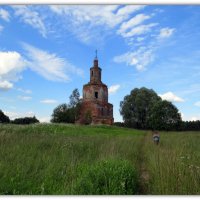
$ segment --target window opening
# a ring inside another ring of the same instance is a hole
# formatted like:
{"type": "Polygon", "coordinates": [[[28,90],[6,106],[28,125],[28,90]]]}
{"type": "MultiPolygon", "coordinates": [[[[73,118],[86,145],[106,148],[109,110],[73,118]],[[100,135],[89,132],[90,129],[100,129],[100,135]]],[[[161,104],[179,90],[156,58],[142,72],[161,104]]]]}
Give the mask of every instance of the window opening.
{"type": "Polygon", "coordinates": [[[95,92],[95,98],[98,98],[98,92],[95,92]]]}

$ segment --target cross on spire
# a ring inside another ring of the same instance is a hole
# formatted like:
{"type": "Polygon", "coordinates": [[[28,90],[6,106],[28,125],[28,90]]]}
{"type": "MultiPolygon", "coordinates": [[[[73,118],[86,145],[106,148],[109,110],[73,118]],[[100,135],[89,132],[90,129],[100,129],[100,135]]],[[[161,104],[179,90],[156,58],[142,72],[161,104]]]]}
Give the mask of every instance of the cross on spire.
{"type": "Polygon", "coordinates": [[[97,54],[97,49],[95,52],[95,59],[98,59],[97,54]]]}

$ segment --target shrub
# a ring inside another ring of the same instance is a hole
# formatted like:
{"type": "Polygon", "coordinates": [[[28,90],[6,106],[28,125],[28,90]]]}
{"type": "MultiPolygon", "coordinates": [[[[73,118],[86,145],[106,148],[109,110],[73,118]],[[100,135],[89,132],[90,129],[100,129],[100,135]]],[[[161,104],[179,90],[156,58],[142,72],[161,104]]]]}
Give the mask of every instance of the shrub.
{"type": "Polygon", "coordinates": [[[9,117],[4,114],[2,110],[0,110],[0,123],[9,123],[10,121],[9,117]]]}
{"type": "Polygon", "coordinates": [[[11,122],[14,124],[29,124],[38,123],[39,121],[35,116],[33,117],[27,117],[21,118],[17,118],[11,122]]]}
{"type": "Polygon", "coordinates": [[[128,195],[136,194],[137,190],[138,180],[136,171],[134,167],[128,161],[124,160],[114,160],[110,159],[112,160],[105,160],[97,163],[91,166],[83,166],[79,169],[81,174],[79,178],[77,180],[76,185],[75,183],[73,194],[90,195],[125,195],[130,194],[128,195]]]}

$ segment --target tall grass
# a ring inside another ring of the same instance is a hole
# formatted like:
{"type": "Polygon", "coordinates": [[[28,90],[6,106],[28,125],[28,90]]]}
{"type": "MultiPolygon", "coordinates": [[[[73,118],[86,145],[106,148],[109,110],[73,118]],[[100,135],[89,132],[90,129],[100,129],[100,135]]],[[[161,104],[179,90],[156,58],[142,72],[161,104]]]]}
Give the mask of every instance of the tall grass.
{"type": "Polygon", "coordinates": [[[152,145],[151,134],[149,133],[145,145],[146,159],[147,157],[146,164],[147,168],[150,175],[149,190],[148,192],[151,194],[180,195],[189,194],[200,194],[200,138],[200,134],[196,132],[185,132],[181,133],[169,132],[161,132],[161,141],[159,145],[152,145]]]}
{"type": "MultiPolygon", "coordinates": [[[[122,167],[124,161],[128,166],[132,165],[132,170],[136,168],[138,156],[138,151],[144,132],[107,126],[98,126],[94,127],[88,126],[60,125],[49,125],[35,125],[21,126],[9,125],[1,126],[0,131],[0,194],[79,194],[79,192],[75,189],[84,175],[80,173],[84,165],[86,169],[91,166],[96,166],[97,163],[112,159],[122,161],[122,167]]],[[[91,195],[97,191],[90,191],[91,195]]],[[[105,190],[101,194],[108,194],[105,190]]],[[[127,194],[126,191],[119,193],[122,194],[127,194]]],[[[82,170],[86,173],[87,170],[82,170]]]]}
{"type": "Polygon", "coordinates": [[[174,194],[200,194],[200,136],[199,132],[185,132],[181,133],[173,132],[161,132],[161,140],[159,145],[155,145],[152,140],[152,136],[150,132],[109,126],[82,126],[59,124],[40,124],[27,126],[13,125],[0,125],[0,194],[96,194],[163,194],[167,195],[174,194]],[[144,185],[141,181],[145,181],[144,185]]]}

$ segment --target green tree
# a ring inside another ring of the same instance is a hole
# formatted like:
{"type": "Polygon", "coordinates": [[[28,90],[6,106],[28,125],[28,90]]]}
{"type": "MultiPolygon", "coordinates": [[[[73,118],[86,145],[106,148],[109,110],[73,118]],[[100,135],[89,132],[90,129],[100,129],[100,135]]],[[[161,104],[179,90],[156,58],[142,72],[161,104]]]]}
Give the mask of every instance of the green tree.
{"type": "Polygon", "coordinates": [[[76,107],[76,105],[80,103],[80,94],[77,88],[73,90],[72,93],[69,98],[70,100],[69,106],[72,107],[76,107]]]}
{"type": "Polygon", "coordinates": [[[75,119],[73,113],[73,109],[68,106],[68,105],[64,103],[65,104],[61,104],[56,107],[53,111],[51,122],[58,123],[66,122],[67,123],[74,123],[75,119]]]}
{"type": "Polygon", "coordinates": [[[73,90],[72,93],[69,98],[70,99],[69,106],[71,109],[71,113],[74,117],[74,123],[78,118],[80,113],[81,103],[80,94],[77,88],[73,90]]]}
{"type": "Polygon", "coordinates": [[[10,121],[9,117],[4,114],[2,110],[0,110],[0,123],[9,123],[10,121]]]}
{"type": "Polygon", "coordinates": [[[69,123],[76,123],[74,122],[78,119],[81,105],[81,101],[80,96],[78,89],[76,89],[72,91],[72,93],[69,98],[69,104],[63,103],[56,107],[53,111],[51,122],[60,123],[60,122],[69,123]]]}
{"type": "Polygon", "coordinates": [[[163,101],[159,101],[154,104],[151,110],[150,115],[149,121],[149,125],[152,129],[163,130],[177,130],[181,124],[181,116],[177,109],[172,103],[165,100],[163,101]]]}
{"type": "Polygon", "coordinates": [[[148,122],[150,115],[150,110],[152,106],[153,106],[155,102],[161,101],[161,99],[156,93],[154,90],[145,88],[146,87],[139,88],[141,89],[136,88],[131,91],[130,95],[125,96],[123,101],[120,102],[120,114],[122,115],[125,125],[130,127],[139,128],[143,129],[148,128],[148,122]]]}

